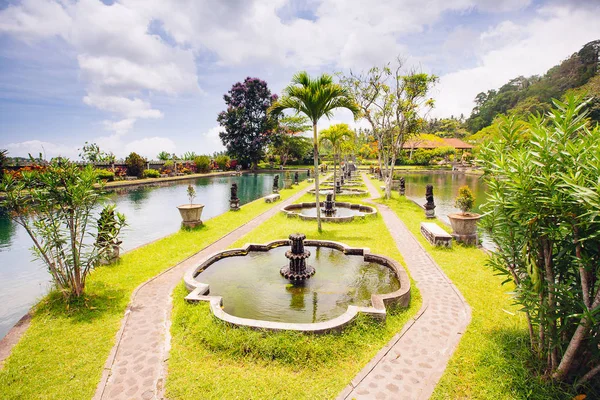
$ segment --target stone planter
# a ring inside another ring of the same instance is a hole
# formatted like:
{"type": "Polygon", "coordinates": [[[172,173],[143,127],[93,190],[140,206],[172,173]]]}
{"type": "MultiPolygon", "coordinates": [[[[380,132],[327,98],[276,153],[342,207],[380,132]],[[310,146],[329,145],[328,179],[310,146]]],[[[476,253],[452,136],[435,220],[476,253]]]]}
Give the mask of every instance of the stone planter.
{"type": "Polygon", "coordinates": [[[285,179],[283,180],[284,184],[284,189],[288,189],[292,188],[293,181],[291,180],[293,179],[285,179]]]}
{"type": "Polygon", "coordinates": [[[201,217],[202,211],[205,205],[199,204],[186,204],[177,207],[180,213],[183,220],[182,226],[189,228],[194,228],[202,224],[201,217]]]}
{"type": "Polygon", "coordinates": [[[457,213],[448,215],[453,231],[452,236],[457,242],[461,242],[467,245],[477,245],[478,241],[477,232],[477,223],[481,216],[480,214],[472,213],[457,213]]]}

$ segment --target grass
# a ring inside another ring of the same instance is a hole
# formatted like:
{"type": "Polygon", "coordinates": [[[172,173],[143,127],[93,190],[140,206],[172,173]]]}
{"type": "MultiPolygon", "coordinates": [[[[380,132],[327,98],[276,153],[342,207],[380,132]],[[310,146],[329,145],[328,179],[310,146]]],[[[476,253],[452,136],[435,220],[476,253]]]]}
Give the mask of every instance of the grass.
{"type": "MultiPolygon", "coordinates": [[[[425,221],[424,211],[411,201],[405,198],[400,199],[397,193],[393,193],[393,197],[390,201],[380,200],[380,202],[389,206],[403,221],[414,235],[458,288],[472,308],[472,320],[449,364],[432,397],[436,399],[571,399],[576,393],[549,383],[536,375],[530,352],[525,316],[513,305],[509,293],[512,287],[500,285],[503,279],[486,266],[487,255],[480,249],[454,244],[452,249],[431,246],[420,233],[420,222],[425,221]]],[[[448,230],[444,223],[438,224],[448,230]]]]}
{"type": "MultiPolygon", "coordinates": [[[[179,284],[174,295],[173,323],[171,328],[172,340],[166,387],[168,398],[173,400],[194,398],[211,399],[317,399],[334,398],[360,370],[421,307],[419,291],[413,289],[410,308],[391,311],[384,325],[363,316],[340,334],[313,335],[294,332],[269,332],[231,327],[213,317],[207,304],[187,304],[183,299],[186,293],[184,286],[179,284]]],[[[380,215],[348,224],[323,223],[323,233],[317,233],[315,222],[298,220],[278,214],[237,242],[231,247],[239,247],[247,242],[262,243],[287,236],[295,231],[305,233],[307,237],[338,241],[354,246],[369,247],[373,252],[387,255],[402,262],[402,259],[380,215]]],[[[301,201],[310,202],[311,195],[306,195],[301,201]]]]}
{"type": "MultiPolygon", "coordinates": [[[[112,347],[123,316],[133,290],[142,283],[170,267],[175,265],[231,231],[278,204],[267,204],[259,199],[244,206],[236,213],[228,212],[207,221],[203,226],[193,230],[182,230],[167,237],[127,253],[115,264],[96,269],[88,278],[85,298],[77,302],[65,303],[60,294],[51,293],[35,307],[30,327],[13,350],[0,373],[0,399],[85,399],[93,396],[106,360],[112,347]]],[[[283,200],[309,184],[303,182],[294,189],[280,191],[283,200]]]]}

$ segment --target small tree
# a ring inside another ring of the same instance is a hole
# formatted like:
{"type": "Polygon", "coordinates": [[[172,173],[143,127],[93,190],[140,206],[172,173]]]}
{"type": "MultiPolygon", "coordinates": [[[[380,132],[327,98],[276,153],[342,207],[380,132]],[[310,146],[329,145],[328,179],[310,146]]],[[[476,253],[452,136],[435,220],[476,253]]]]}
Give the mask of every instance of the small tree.
{"type": "Polygon", "coordinates": [[[219,114],[217,120],[226,131],[219,133],[222,142],[230,155],[243,162],[248,163],[255,169],[259,161],[263,158],[265,149],[269,142],[276,126],[276,120],[267,115],[267,110],[276,99],[277,95],[272,95],[265,81],[255,78],[248,77],[243,82],[235,83],[224,97],[227,109],[219,114]]]}
{"type": "MultiPolygon", "coordinates": [[[[347,124],[336,124],[320,132],[319,143],[325,141],[331,144],[334,158],[334,172],[333,176],[334,184],[335,186],[337,177],[336,168],[340,161],[340,156],[342,152],[342,148],[344,144],[353,141],[354,137],[354,133],[347,124]]],[[[333,197],[335,198],[335,189],[333,197]]]]}
{"type": "Polygon", "coordinates": [[[170,160],[171,158],[171,154],[165,151],[161,151],[157,156],[158,160],[165,161],[170,160]]]}
{"type": "Polygon", "coordinates": [[[468,186],[464,185],[459,188],[458,195],[455,200],[455,206],[461,210],[462,214],[465,214],[472,210],[474,205],[475,199],[471,190],[468,186]]]}
{"type": "MultiPolygon", "coordinates": [[[[47,167],[22,172],[22,178],[18,179],[9,174],[4,176],[0,189],[7,194],[1,205],[8,210],[12,219],[24,228],[34,243],[32,250],[34,256],[46,265],[57,288],[67,297],[80,297],[84,292],[86,280],[89,273],[110,250],[107,242],[99,242],[86,239],[95,237],[93,230],[94,214],[101,198],[96,188],[97,182],[96,173],[92,167],[80,168],[72,162],[62,160],[53,160],[47,167]]],[[[120,229],[125,219],[118,221],[116,227],[120,229]]]]}
{"type": "Polygon", "coordinates": [[[100,150],[99,146],[95,143],[89,143],[86,141],[84,145],[80,150],[79,157],[84,161],[92,163],[99,162],[105,162],[110,163],[115,161],[115,157],[113,153],[107,153],[100,150]]]}
{"type": "Polygon", "coordinates": [[[189,199],[190,203],[191,206],[193,202],[193,201],[196,196],[196,192],[194,187],[190,184],[187,188],[187,195],[189,199]]]}
{"type": "Polygon", "coordinates": [[[229,168],[230,158],[229,156],[225,155],[220,155],[215,158],[215,162],[221,170],[226,170],[229,168]]]}
{"type": "Polygon", "coordinates": [[[569,96],[565,102],[555,101],[555,107],[545,120],[536,116],[530,120],[528,139],[524,139],[515,117],[501,119],[499,128],[500,138],[482,147],[480,155],[489,194],[487,203],[482,207],[487,213],[484,223],[497,248],[490,259],[491,266],[515,285],[515,301],[520,305],[528,320],[531,346],[534,353],[546,367],[544,371],[558,380],[576,380],[580,384],[593,380],[600,371],[600,225],[600,126],[591,127],[581,98],[569,96]]]}
{"type": "Polygon", "coordinates": [[[143,171],[145,170],[147,161],[136,153],[132,152],[128,156],[125,161],[127,168],[127,172],[129,176],[136,176],[140,178],[143,176],[143,171]]]}

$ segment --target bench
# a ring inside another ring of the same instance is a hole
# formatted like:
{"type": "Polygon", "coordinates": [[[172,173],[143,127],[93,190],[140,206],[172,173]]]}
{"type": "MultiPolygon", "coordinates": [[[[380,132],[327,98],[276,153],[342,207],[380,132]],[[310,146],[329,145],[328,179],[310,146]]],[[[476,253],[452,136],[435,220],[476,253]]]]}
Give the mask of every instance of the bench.
{"type": "Polygon", "coordinates": [[[439,246],[452,247],[452,236],[435,223],[431,222],[422,222],[420,230],[422,234],[431,244],[435,246],[439,246]]]}
{"type": "Polygon", "coordinates": [[[280,194],[273,193],[275,194],[271,194],[264,197],[266,203],[271,203],[276,201],[280,199],[280,194]]]}

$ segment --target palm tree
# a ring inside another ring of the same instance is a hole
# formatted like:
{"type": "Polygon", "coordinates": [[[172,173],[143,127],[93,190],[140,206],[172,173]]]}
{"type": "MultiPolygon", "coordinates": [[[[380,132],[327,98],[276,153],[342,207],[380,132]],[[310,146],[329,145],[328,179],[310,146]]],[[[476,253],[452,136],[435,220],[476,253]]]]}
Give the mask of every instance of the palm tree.
{"type": "Polygon", "coordinates": [[[319,144],[320,142],[327,141],[331,144],[334,158],[334,171],[333,175],[334,189],[334,200],[336,196],[335,194],[336,174],[336,167],[339,162],[339,158],[341,154],[343,145],[354,138],[354,134],[350,129],[347,124],[337,124],[320,132],[319,144]]]}
{"type": "Polygon", "coordinates": [[[293,76],[291,84],[284,89],[282,97],[273,104],[268,111],[272,115],[277,116],[287,109],[292,109],[299,113],[303,113],[311,120],[313,127],[313,151],[315,174],[315,188],[318,230],[321,231],[320,203],[319,196],[318,149],[317,122],[323,116],[330,118],[334,109],[345,108],[351,111],[356,118],[359,114],[359,108],[349,92],[339,84],[334,83],[331,75],[324,74],[315,79],[311,78],[306,71],[301,71],[293,76]]]}

